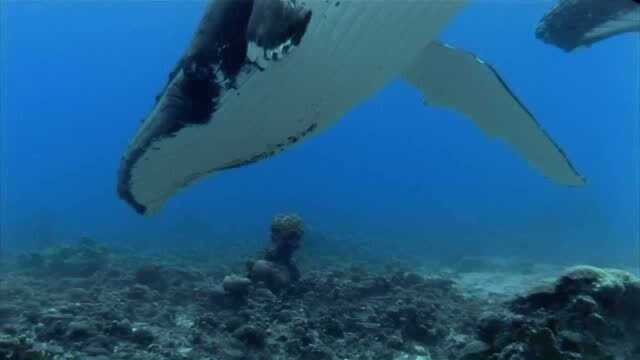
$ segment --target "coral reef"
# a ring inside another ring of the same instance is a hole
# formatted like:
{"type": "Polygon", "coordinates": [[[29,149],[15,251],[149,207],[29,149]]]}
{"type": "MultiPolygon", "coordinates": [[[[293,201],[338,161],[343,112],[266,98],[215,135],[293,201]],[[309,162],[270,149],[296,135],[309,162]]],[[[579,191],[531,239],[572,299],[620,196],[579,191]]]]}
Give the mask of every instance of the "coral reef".
{"type": "Polygon", "coordinates": [[[356,359],[392,359],[399,356],[418,355],[435,359],[444,358],[449,351],[445,345],[454,333],[471,335],[475,309],[474,301],[466,300],[451,281],[438,277],[425,277],[415,273],[375,271],[358,267],[326,269],[311,272],[275,294],[262,282],[251,281],[246,277],[207,272],[204,268],[178,269],[157,259],[150,265],[140,264],[138,257],[119,264],[120,272],[111,266],[82,279],[60,275],[45,278],[32,271],[21,269],[4,275],[0,295],[4,305],[0,312],[0,332],[9,335],[4,343],[16,343],[21,335],[19,350],[4,351],[5,359],[22,359],[11,354],[29,351],[46,354],[47,358],[118,359],[356,359]]]}
{"type": "Polygon", "coordinates": [[[481,327],[482,339],[492,346],[487,359],[501,360],[506,359],[543,359],[556,360],[577,359],[594,360],[633,359],[640,358],[640,280],[629,273],[618,270],[597,268],[590,266],[578,266],[568,270],[556,280],[537,287],[509,302],[510,312],[499,315],[494,314],[483,319],[481,327]]]}
{"type": "Polygon", "coordinates": [[[23,257],[7,271],[0,274],[0,359],[23,360],[56,359],[150,359],[282,360],[287,359],[340,360],[634,360],[640,357],[640,279],[624,271],[583,266],[568,269],[552,279],[514,294],[510,290],[501,294],[477,293],[469,284],[481,274],[497,288],[499,279],[508,285],[516,279],[529,279],[543,267],[533,266],[527,271],[511,271],[507,265],[487,266],[485,261],[466,261],[459,272],[407,269],[401,266],[354,266],[344,259],[331,265],[324,262],[308,268],[294,281],[286,267],[302,240],[302,221],[278,218],[269,248],[258,260],[253,261],[251,277],[242,275],[243,265],[215,258],[215,263],[178,261],[171,257],[144,258],[132,253],[119,254],[94,242],[85,241],[23,257]],[[261,277],[264,273],[283,277],[277,286],[261,277]],[[70,263],[83,265],[70,272],[70,263]]]}

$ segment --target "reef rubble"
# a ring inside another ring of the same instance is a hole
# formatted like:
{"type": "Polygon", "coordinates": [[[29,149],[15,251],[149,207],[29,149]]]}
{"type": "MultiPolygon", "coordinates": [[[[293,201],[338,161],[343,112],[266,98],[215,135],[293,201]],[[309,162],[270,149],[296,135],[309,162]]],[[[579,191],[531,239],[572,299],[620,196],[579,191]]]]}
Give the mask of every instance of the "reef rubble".
{"type": "Polygon", "coordinates": [[[580,266],[560,271],[550,279],[539,278],[538,284],[499,294],[480,292],[470,286],[470,279],[492,278],[514,276],[532,281],[538,268],[528,266],[517,269],[506,266],[488,268],[474,260],[450,271],[408,270],[391,266],[356,266],[343,261],[331,266],[295,266],[292,256],[302,243],[302,226],[294,217],[286,219],[290,232],[273,231],[270,246],[246,267],[229,265],[225,268],[158,257],[142,260],[134,254],[114,253],[107,247],[86,239],[75,244],[20,257],[0,275],[0,359],[34,360],[39,359],[189,359],[230,360],[235,359],[370,360],[627,360],[640,359],[640,280],[632,274],[619,270],[580,266]],[[255,274],[257,261],[271,262],[288,274],[288,281],[274,284],[255,274]],[[60,269],[51,264],[65,264],[60,269]]]}

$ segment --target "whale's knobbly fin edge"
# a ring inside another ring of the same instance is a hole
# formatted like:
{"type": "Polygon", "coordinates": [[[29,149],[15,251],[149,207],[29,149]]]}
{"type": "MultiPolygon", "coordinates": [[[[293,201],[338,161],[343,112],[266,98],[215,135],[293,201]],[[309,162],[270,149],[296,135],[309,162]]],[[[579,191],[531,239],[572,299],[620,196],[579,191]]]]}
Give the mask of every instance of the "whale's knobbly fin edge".
{"type": "Polygon", "coordinates": [[[424,48],[417,58],[402,74],[403,78],[421,91],[430,105],[452,108],[466,115],[489,136],[501,138],[512,146],[527,160],[547,177],[562,184],[574,186],[583,185],[585,181],[575,169],[565,154],[537,122],[535,118],[516,97],[492,67],[472,54],[437,42],[432,42],[424,48]]]}

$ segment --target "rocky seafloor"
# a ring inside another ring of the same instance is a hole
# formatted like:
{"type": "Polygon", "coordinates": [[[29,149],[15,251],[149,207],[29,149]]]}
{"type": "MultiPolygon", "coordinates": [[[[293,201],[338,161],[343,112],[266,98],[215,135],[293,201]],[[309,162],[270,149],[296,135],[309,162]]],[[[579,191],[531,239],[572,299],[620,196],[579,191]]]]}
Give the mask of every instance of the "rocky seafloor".
{"type": "Polygon", "coordinates": [[[287,277],[277,285],[251,273],[258,266],[214,266],[206,262],[190,262],[185,258],[142,257],[131,253],[115,251],[85,238],[75,244],[60,245],[5,261],[0,274],[0,359],[78,359],[95,360],[118,359],[290,359],[321,360],[340,359],[565,360],[579,359],[618,360],[640,360],[640,280],[624,271],[581,266],[566,269],[550,265],[498,265],[490,259],[474,258],[463,259],[448,269],[423,267],[411,270],[400,266],[353,266],[344,261],[332,265],[304,266],[294,278],[287,277]]]}

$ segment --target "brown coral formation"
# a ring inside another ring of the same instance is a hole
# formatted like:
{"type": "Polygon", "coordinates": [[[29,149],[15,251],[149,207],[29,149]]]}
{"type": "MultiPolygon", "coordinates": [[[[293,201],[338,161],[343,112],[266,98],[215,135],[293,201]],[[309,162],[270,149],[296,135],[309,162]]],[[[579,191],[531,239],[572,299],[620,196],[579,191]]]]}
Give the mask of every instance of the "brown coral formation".
{"type": "Polygon", "coordinates": [[[273,291],[277,291],[286,287],[300,278],[300,272],[293,260],[293,254],[302,246],[304,231],[304,227],[302,219],[298,215],[292,214],[287,215],[278,215],[273,218],[271,225],[271,242],[261,259],[255,260],[248,263],[249,276],[253,281],[262,282],[273,291]]]}

